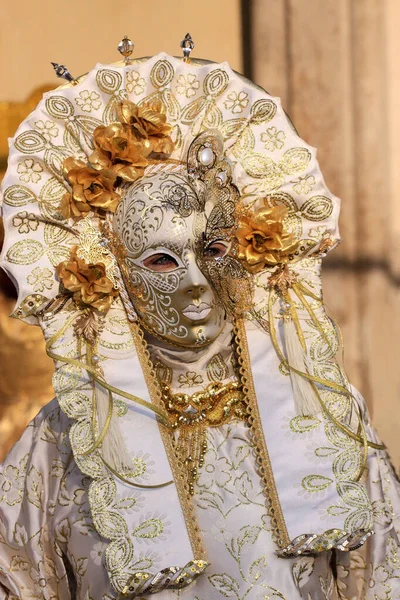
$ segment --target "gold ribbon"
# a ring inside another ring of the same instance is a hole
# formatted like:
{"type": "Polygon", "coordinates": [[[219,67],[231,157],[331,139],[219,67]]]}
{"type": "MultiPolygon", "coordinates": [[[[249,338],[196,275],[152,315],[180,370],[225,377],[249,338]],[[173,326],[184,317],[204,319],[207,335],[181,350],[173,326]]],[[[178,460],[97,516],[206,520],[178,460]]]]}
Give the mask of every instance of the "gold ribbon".
{"type": "MultiPolygon", "coordinates": [[[[360,468],[355,479],[357,482],[362,476],[366,467],[368,452],[368,447],[379,450],[384,450],[385,446],[368,440],[361,412],[356,399],[353,394],[344,386],[331,381],[299,370],[290,365],[279,344],[274,320],[273,307],[275,298],[278,297],[275,291],[271,288],[269,296],[268,307],[271,342],[281,362],[291,371],[308,380],[320,404],[323,411],[334,424],[338,428],[352,439],[363,446],[363,455],[360,468]],[[357,433],[355,433],[336,418],[327,407],[318,390],[316,384],[321,385],[350,398],[354,401],[357,408],[357,415],[359,422],[357,433]]],[[[292,284],[291,287],[310,316],[312,321],[327,344],[333,355],[335,354],[331,344],[314,311],[305,297],[307,295],[322,304],[321,300],[303,285],[299,282],[292,284]]],[[[304,338],[296,308],[288,290],[283,296],[285,302],[289,303],[289,313],[294,322],[303,350],[306,350],[304,338]]],[[[338,367],[337,361],[333,359],[338,367]]]]}
{"type": "MultiPolygon", "coordinates": [[[[163,425],[170,427],[168,416],[159,409],[148,402],[134,395],[119,389],[109,384],[101,377],[99,377],[92,362],[92,349],[90,345],[86,343],[86,363],[67,357],[55,353],[50,350],[51,346],[70,328],[79,315],[75,314],[67,320],[64,324],[46,343],[46,354],[54,360],[86,370],[92,379],[93,387],[93,393],[92,400],[93,404],[92,423],[92,432],[94,443],[87,451],[83,452],[80,456],[86,456],[99,448],[109,428],[113,414],[114,403],[113,396],[113,392],[150,410],[156,414],[160,419],[163,425]],[[101,431],[96,439],[96,431],[97,427],[96,416],[96,404],[95,381],[109,391],[109,405],[106,419],[101,431]]],[[[108,470],[119,479],[125,483],[143,489],[153,489],[165,487],[173,483],[173,480],[153,485],[146,485],[133,482],[119,473],[100,455],[101,460],[108,470]]],[[[78,342],[79,352],[81,352],[80,341],[78,342]]]]}
{"type": "Polygon", "coordinates": [[[50,348],[72,324],[78,315],[74,315],[71,319],[67,320],[63,327],[46,342],[46,352],[49,357],[56,361],[59,361],[86,370],[91,375],[94,380],[110,392],[112,392],[140,405],[154,412],[160,419],[163,425],[170,427],[167,415],[157,407],[153,405],[149,402],[129,393],[119,389],[107,383],[103,378],[99,377],[94,367],[85,363],[79,361],[75,359],[56,354],[50,350],[50,348]]]}

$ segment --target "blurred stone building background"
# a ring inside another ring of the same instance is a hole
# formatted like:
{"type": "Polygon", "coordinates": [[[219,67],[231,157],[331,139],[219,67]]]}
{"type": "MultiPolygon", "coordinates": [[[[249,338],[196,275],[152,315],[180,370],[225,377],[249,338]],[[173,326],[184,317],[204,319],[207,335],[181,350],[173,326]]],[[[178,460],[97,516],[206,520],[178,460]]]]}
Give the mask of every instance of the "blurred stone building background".
{"type": "MultiPolygon", "coordinates": [[[[74,76],[86,72],[97,62],[106,63],[120,59],[115,47],[126,33],[135,43],[135,56],[146,56],[163,50],[172,54],[180,54],[179,42],[188,30],[196,43],[194,55],[216,61],[227,60],[234,69],[244,73],[275,96],[280,96],[300,135],[318,150],[321,167],[328,185],[342,200],[341,230],[343,242],[325,261],[323,276],[326,303],[341,325],[345,343],[345,364],[350,379],[366,397],[376,427],[388,446],[395,466],[400,467],[400,368],[397,364],[400,347],[400,187],[400,146],[396,143],[400,128],[400,35],[400,3],[396,0],[205,0],[197,3],[180,0],[154,0],[150,3],[118,0],[58,0],[57,9],[51,0],[22,1],[0,6],[0,60],[2,67],[2,85],[0,91],[0,169],[4,171],[7,152],[7,137],[12,136],[18,124],[34,107],[43,91],[59,85],[51,70],[50,61],[65,63],[74,76]]],[[[51,379],[52,365],[45,355],[41,331],[7,318],[14,305],[12,285],[3,278],[0,282],[0,459],[18,437],[26,424],[52,396],[51,379]]]]}

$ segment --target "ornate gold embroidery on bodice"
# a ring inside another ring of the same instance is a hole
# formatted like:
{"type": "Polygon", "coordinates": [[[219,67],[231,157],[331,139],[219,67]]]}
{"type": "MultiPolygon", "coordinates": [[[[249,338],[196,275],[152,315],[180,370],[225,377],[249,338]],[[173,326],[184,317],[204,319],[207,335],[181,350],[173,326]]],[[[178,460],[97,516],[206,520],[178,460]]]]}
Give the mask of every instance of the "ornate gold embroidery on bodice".
{"type": "Polygon", "coordinates": [[[225,384],[218,382],[210,383],[205,390],[197,392],[192,395],[181,393],[173,394],[170,388],[165,382],[161,382],[162,400],[173,428],[177,431],[176,450],[181,456],[187,468],[189,489],[190,493],[194,494],[194,484],[198,475],[198,468],[202,468],[204,461],[204,456],[207,450],[206,433],[207,427],[215,427],[225,424],[234,419],[244,419],[246,412],[244,397],[240,384],[236,381],[225,384]]]}
{"type": "Polygon", "coordinates": [[[243,419],[245,415],[245,406],[240,384],[237,382],[230,382],[224,385],[220,382],[214,382],[208,385],[205,390],[197,392],[192,395],[181,393],[172,394],[170,387],[162,381],[161,385],[163,402],[166,409],[172,426],[176,429],[201,425],[204,427],[215,427],[229,422],[232,418],[243,419]]]}

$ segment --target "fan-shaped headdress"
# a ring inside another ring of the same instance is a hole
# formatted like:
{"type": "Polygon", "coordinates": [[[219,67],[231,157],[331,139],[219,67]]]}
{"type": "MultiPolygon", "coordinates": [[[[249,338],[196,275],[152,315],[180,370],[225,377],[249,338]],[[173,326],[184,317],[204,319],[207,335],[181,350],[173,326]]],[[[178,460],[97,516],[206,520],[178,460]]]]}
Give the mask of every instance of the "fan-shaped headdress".
{"type": "Polygon", "coordinates": [[[89,496],[94,524],[100,535],[109,540],[105,565],[115,590],[128,596],[188,585],[207,565],[190,499],[190,491],[173,443],[123,265],[123,252],[112,230],[112,216],[127,185],[157,167],[181,169],[192,184],[207,215],[206,236],[229,239],[232,252],[208,273],[234,320],[236,346],[249,421],[277,549],[283,557],[335,548],[350,549],[362,543],[371,532],[372,511],[362,479],[369,441],[357,415],[358,406],[335,358],[338,342],[337,330],[323,310],[320,285],[320,259],[339,242],[337,223],[340,202],[327,190],[316,160],[316,152],[299,137],[277,100],[233,71],[228,65],[182,60],[161,53],[151,58],[111,65],[98,65],[82,78],[45,95],[35,110],[21,125],[10,145],[9,167],[3,185],[3,214],[6,236],[0,263],[18,287],[18,302],[13,316],[42,327],[49,352],[56,362],[54,386],[62,410],[74,421],[69,436],[78,467],[92,479],[89,496]],[[161,544],[165,570],[139,569],[137,540],[147,536],[161,544]],[[133,530],[125,516],[131,486],[142,488],[147,508],[133,530]],[[311,466],[303,451],[303,436],[309,435],[308,449],[322,460],[311,466]],[[184,531],[178,542],[173,532],[184,531]],[[321,510],[314,511],[316,496],[321,510]],[[146,462],[153,461],[151,474],[146,462]]]}

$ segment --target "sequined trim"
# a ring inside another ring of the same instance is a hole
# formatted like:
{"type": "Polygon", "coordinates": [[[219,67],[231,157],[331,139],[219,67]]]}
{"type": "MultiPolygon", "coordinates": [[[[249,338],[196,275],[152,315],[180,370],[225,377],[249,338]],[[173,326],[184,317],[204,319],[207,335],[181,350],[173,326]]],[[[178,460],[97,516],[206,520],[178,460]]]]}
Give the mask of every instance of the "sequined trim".
{"type": "Polygon", "coordinates": [[[181,589],[187,586],[195,580],[204,570],[209,563],[199,560],[190,561],[184,568],[172,567],[166,568],[154,575],[150,575],[144,572],[137,572],[131,579],[124,588],[122,595],[119,595],[118,600],[136,598],[138,594],[153,594],[162,591],[167,588],[170,589],[181,589]]]}
{"type": "Polygon", "coordinates": [[[278,556],[285,558],[291,558],[300,555],[312,555],[333,549],[337,549],[343,551],[351,551],[361,547],[374,532],[361,529],[357,531],[349,533],[343,530],[337,529],[332,529],[320,534],[303,534],[298,536],[278,552],[278,556]]]}

